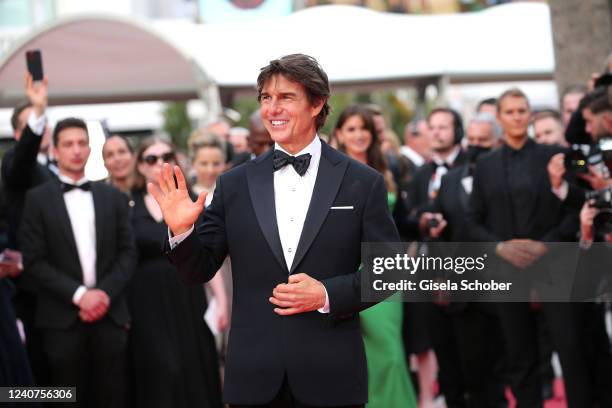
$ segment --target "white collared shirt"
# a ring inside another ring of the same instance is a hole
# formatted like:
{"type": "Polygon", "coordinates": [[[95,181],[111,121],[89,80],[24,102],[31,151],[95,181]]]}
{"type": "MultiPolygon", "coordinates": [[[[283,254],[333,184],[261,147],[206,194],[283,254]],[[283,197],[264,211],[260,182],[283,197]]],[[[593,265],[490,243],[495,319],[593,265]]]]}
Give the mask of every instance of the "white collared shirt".
{"type": "MultiPolygon", "coordinates": [[[[321,153],[321,141],[316,135],[311,143],[294,156],[311,153],[310,164],[304,176],[300,176],[290,164],[274,172],[274,188],[276,216],[280,239],[287,267],[290,271],[293,262],[312,196],[319,165],[321,153]]],[[[279,145],[275,144],[275,149],[290,154],[279,145]]]]}
{"type": "Polygon", "coordinates": [[[434,197],[437,193],[440,187],[442,177],[450,170],[442,165],[446,164],[450,168],[453,164],[462,149],[458,146],[455,146],[455,148],[451,154],[444,160],[435,154],[432,160],[437,166],[434,174],[429,184],[428,192],[430,197],[434,197]]]}
{"type": "MultiPolygon", "coordinates": [[[[82,296],[88,288],[94,288],[96,285],[96,263],[97,259],[96,244],[96,236],[95,213],[92,191],[86,191],[76,188],[63,194],[63,196],[73,233],[83,276],[83,286],[79,287],[73,296],[73,303],[78,304],[82,296]]],[[[80,185],[88,181],[85,177],[76,182],[60,173],[59,177],[60,181],[69,184],[80,185]]]]}

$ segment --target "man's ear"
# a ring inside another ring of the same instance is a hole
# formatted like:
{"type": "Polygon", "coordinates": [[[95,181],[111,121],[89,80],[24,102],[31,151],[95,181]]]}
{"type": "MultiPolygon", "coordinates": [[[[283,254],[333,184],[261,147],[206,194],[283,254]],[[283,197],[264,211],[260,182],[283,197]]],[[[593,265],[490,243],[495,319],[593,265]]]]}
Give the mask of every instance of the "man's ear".
{"type": "Polygon", "coordinates": [[[312,115],[310,115],[314,118],[317,117],[323,108],[328,99],[329,98],[322,98],[318,100],[311,106],[312,111],[312,115]]]}

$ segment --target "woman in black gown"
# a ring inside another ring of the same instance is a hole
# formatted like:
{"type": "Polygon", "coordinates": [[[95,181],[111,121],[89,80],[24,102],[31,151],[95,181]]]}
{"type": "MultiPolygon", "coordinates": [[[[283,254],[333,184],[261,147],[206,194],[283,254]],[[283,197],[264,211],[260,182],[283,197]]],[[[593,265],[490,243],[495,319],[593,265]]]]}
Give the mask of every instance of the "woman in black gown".
{"type": "Polygon", "coordinates": [[[203,318],[207,306],[203,286],[187,286],[179,281],[175,268],[161,251],[161,242],[168,233],[159,208],[153,198],[146,192],[145,182],[156,182],[163,162],[176,163],[173,146],[163,139],[151,138],[143,141],[136,154],[137,167],[136,184],[132,194],[132,221],[139,254],[138,266],[129,289],[129,298],[132,316],[131,339],[131,351],[134,407],[221,407],[220,380],[217,354],[213,337],[203,318]]]}

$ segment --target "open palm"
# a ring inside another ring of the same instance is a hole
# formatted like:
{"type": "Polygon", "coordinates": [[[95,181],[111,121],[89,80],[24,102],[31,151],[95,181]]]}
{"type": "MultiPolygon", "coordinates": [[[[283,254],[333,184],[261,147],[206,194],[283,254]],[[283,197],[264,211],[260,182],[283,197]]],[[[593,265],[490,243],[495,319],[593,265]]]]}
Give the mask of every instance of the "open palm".
{"type": "Polygon", "coordinates": [[[158,179],[158,187],[152,183],[148,183],[147,188],[150,194],[154,197],[161,209],[164,220],[174,235],[179,235],[189,230],[194,224],[197,218],[204,208],[206,193],[201,193],[198,198],[197,201],[193,202],[187,189],[184,175],[178,166],[174,166],[174,175],[171,166],[166,163],[164,163],[158,179]],[[177,178],[175,183],[174,176],[177,178]]]}

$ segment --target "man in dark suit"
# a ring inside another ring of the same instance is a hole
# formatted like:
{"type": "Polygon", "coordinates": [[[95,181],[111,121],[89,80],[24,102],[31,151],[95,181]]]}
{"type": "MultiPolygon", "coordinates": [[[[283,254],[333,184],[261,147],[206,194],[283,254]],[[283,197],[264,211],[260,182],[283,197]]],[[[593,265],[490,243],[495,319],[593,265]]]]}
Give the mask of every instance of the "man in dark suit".
{"type": "MultiPolygon", "coordinates": [[[[502,94],[498,101],[498,121],[504,130],[505,144],[502,148],[485,155],[478,161],[474,174],[473,189],[468,216],[469,230],[473,240],[496,244],[496,268],[511,273],[516,277],[535,272],[530,268],[549,251],[545,243],[573,240],[578,227],[576,214],[555,196],[550,185],[547,170],[547,164],[552,156],[559,151],[558,147],[537,144],[528,137],[527,130],[530,114],[529,101],[519,89],[512,89],[502,94]]],[[[559,353],[569,407],[581,407],[594,406],[594,383],[587,354],[589,350],[587,333],[582,324],[583,308],[569,303],[542,303],[542,309],[550,328],[554,347],[559,353]]],[[[508,379],[519,406],[542,406],[540,374],[538,370],[538,351],[535,314],[528,303],[499,303],[498,313],[506,345],[508,379]]]]}
{"type": "MultiPolygon", "coordinates": [[[[448,405],[453,407],[490,408],[507,406],[501,372],[503,365],[503,340],[499,333],[495,309],[491,304],[455,302],[447,298],[438,300],[430,324],[432,337],[440,369],[440,379],[445,381],[445,397],[448,405]]],[[[440,188],[431,208],[431,217],[438,221],[437,225],[428,227],[428,239],[435,242],[451,242],[462,243],[469,242],[469,231],[465,220],[469,207],[469,201],[472,190],[473,171],[477,158],[497,145],[502,132],[494,116],[488,113],[479,113],[470,122],[466,130],[468,162],[451,170],[443,176],[440,188]]],[[[464,256],[469,254],[452,252],[452,246],[435,244],[431,252],[439,251],[441,256],[464,256]]],[[[467,245],[460,244],[453,249],[464,252],[470,250],[467,245]]]]}
{"type": "Polygon", "coordinates": [[[257,81],[262,121],[275,142],[275,149],[220,176],[211,206],[205,210],[203,223],[196,233],[191,230],[205,200],[202,194],[195,204],[189,199],[182,174],[178,168],[173,168],[179,185],[176,189],[171,168],[166,163],[160,182],[161,191],[149,185],[149,190],[159,203],[173,236],[168,244],[170,257],[185,281],[198,284],[211,279],[228,253],[231,257],[234,282],[233,315],[226,364],[224,399],[232,406],[290,407],[339,406],[362,407],[367,400],[367,371],[358,312],[370,305],[360,302],[361,242],[398,242],[398,235],[388,210],[385,185],[382,175],[334,150],[316,136],[328,113],[329,84],[325,73],[313,58],[295,53],[273,61],[261,70],[257,81]]]}
{"type": "Polygon", "coordinates": [[[412,224],[417,225],[421,234],[426,234],[431,216],[427,211],[430,207],[438,192],[443,176],[451,169],[465,164],[467,158],[460,145],[464,132],[461,116],[456,111],[446,108],[435,108],[428,116],[429,133],[431,142],[432,156],[432,161],[419,167],[415,174],[411,184],[408,189],[408,213],[412,224]]]}
{"type": "MultiPolygon", "coordinates": [[[[7,151],[2,161],[2,174],[3,188],[8,204],[8,248],[20,249],[18,243],[19,227],[21,222],[26,192],[32,188],[45,182],[55,177],[48,165],[48,160],[43,163],[38,159],[48,157],[45,153],[49,149],[50,135],[46,125],[45,112],[48,100],[48,92],[47,77],[41,81],[33,82],[31,75],[26,74],[25,92],[28,97],[28,103],[15,108],[11,117],[11,123],[16,142],[14,146],[7,151]]],[[[17,316],[23,322],[26,338],[26,346],[33,373],[37,383],[44,384],[48,381],[48,372],[47,365],[42,348],[42,335],[34,324],[34,317],[36,306],[36,291],[35,286],[27,274],[23,274],[14,280],[18,290],[13,299],[17,316]]]]}
{"type": "Polygon", "coordinates": [[[52,137],[59,168],[59,177],[29,191],[26,198],[20,238],[24,254],[25,273],[31,275],[39,288],[36,323],[44,332],[43,346],[49,362],[52,386],[77,386],[77,398],[82,407],[113,407],[126,405],[126,356],[129,315],[123,292],[134,268],[135,248],[128,218],[127,202],[119,191],[103,183],[91,184],[85,177],[84,170],[90,151],[87,128],[83,120],[70,118],[58,122],[52,137]]]}

